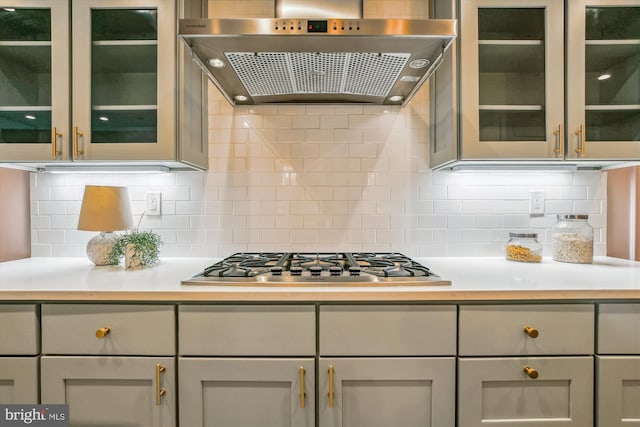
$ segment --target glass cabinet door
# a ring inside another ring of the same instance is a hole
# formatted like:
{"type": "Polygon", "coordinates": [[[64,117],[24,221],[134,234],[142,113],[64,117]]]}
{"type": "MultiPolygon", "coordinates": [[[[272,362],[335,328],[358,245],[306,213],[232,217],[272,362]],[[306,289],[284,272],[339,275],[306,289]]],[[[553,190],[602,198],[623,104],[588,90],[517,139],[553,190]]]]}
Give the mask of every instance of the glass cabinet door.
{"type": "Polygon", "coordinates": [[[118,0],[80,0],[78,10],[74,9],[73,26],[74,71],[73,120],[74,131],[73,154],[75,160],[151,160],[172,158],[175,137],[174,124],[175,83],[173,62],[175,33],[172,2],[165,0],[122,1],[118,0]]]}
{"type": "Polygon", "coordinates": [[[53,1],[23,0],[10,4],[0,0],[0,161],[23,160],[42,160],[51,161],[67,159],[68,151],[63,147],[69,136],[68,129],[69,78],[68,67],[68,2],[53,1]]]}
{"type": "Polygon", "coordinates": [[[466,159],[543,159],[563,157],[562,127],[563,117],[563,2],[557,0],[543,1],[505,2],[487,0],[467,1],[463,0],[461,10],[461,52],[462,156],[466,159]]]}
{"type": "Polygon", "coordinates": [[[569,2],[570,21],[568,60],[568,137],[570,142],[568,156],[575,158],[596,159],[640,159],[640,1],[594,1],[576,0],[569,2]]]}

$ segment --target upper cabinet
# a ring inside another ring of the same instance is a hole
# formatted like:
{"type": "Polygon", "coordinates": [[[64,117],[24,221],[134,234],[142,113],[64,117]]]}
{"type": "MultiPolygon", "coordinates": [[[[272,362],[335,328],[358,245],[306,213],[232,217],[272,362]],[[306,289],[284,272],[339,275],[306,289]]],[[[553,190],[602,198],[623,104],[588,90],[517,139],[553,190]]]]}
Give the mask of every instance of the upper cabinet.
{"type": "MultiPolygon", "coordinates": [[[[432,121],[431,168],[455,164],[457,160],[503,160],[555,162],[565,160],[624,160],[640,158],[640,27],[640,0],[603,1],[569,0],[566,11],[564,2],[557,0],[461,0],[459,4],[460,37],[456,53],[447,58],[449,66],[442,66],[432,84],[432,121]]],[[[446,0],[435,0],[436,18],[454,17],[456,4],[446,0]]]]}
{"type": "Polygon", "coordinates": [[[176,16],[186,12],[201,16],[206,9],[196,7],[201,0],[185,0],[189,8],[172,0],[14,0],[11,4],[0,0],[0,83],[4,89],[0,95],[0,161],[52,164],[74,162],[85,164],[92,162],[129,161],[164,164],[170,167],[186,165],[206,169],[206,81],[189,79],[184,85],[184,75],[190,73],[190,64],[183,62],[184,51],[176,46],[176,16]],[[198,127],[185,132],[181,127],[194,125],[198,127]],[[184,120],[185,111],[197,119],[184,120]]]}
{"type": "Polygon", "coordinates": [[[465,158],[482,159],[486,158],[499,159],[525,158],[530,159],[562,159],[561,136],[558,131],[564,120],[562,96],[563,90],[563,2],[556,0],[527,0],[521,1],[463,0],[461,8],[461,71],[462,153],[465,158]]]}
{"type": "Polygon", "coordinates": [[[567,56],[567,82],[568,86],[567,119],[568,148],[567,157],[590,159],[640,159],[640,0],[569,0],[568,5],[569,26],[567,56]]]}

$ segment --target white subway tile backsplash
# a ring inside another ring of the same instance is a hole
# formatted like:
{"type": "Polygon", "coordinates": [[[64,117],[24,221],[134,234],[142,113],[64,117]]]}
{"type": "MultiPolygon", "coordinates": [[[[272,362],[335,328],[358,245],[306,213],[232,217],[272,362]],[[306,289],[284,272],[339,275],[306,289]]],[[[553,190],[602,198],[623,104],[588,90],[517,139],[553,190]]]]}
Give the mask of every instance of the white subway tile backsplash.
{"type": "MultiPolygon", "coordinates": [[[[162,191],[162,216],[144,217],[139,227],[159,231],[165,242],[160,256],[196,256],[219,257],[250,250],[335,251],[400,251],[412,256],[502,256],[509,231],[535,231],[544,245],[546,255],[550,255],[551,230],[559,213],[587,213],[595,230],[597,256],[606,252],[606,174],[595,171],[565,172],[457,172],[429,170],[429,88],[424,86],[406,107],[347,104],[296,104],[231,107],[210,83],[209,88],[209,170],[205,172],[181,172],[144,176],[120,174],[95,175],[91,174],[71,175],[31,174],[32,256],[84,256],[85,244],[95,233],[76,231],[84,184],[128,186],[135,222],[146,208],[146,192],[162,191]],[[529,191],[544,190],[546,215],[532,217],[528,212],[529,191]]],[[[274,16],[274,0],[209,0],[211,17],[274,16]]],[[[428,2],[412,0],[367,0],[364,4],[365,17],[427,17],[428,2]]]]}

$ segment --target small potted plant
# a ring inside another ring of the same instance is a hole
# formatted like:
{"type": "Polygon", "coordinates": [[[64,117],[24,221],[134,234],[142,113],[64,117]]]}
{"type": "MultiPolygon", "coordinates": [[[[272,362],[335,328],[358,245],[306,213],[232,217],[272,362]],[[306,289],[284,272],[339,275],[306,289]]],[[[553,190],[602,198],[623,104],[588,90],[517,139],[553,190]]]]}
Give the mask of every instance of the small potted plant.
{"type": "Polygon", "coordinates": [[[152,231],[146,231],[134,230],[118,237],[108,256],[108,263],[112,265],[118,265],[122,257],[125,256],[125,268],[129,269],[141,267],[150,266],[158,262],[159,248],[163,242],[159,234],[152,231]]]}

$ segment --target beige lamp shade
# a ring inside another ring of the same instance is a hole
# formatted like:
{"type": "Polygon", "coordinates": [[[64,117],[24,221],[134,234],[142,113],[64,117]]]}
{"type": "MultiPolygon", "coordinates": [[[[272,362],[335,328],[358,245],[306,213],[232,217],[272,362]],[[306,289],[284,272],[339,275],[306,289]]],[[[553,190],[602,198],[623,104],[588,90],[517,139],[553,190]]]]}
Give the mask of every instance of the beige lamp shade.
{"type": "Polygon", "coordinates": [[[77,228],[80,230],[90,231],[109,232],[120,230],[132,229],[133,223],[127,187],[101,186],[86,185],[85,189],[77,228]]]}

